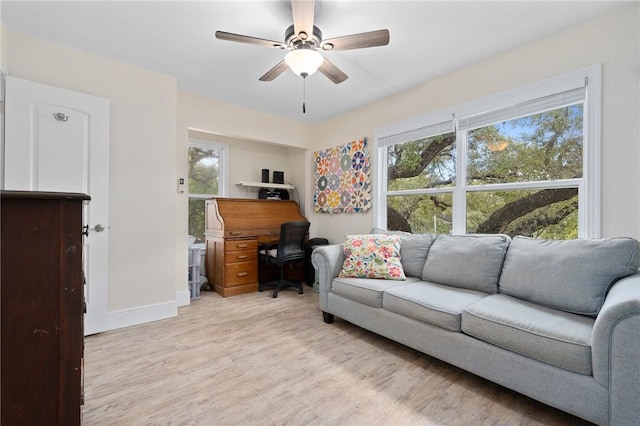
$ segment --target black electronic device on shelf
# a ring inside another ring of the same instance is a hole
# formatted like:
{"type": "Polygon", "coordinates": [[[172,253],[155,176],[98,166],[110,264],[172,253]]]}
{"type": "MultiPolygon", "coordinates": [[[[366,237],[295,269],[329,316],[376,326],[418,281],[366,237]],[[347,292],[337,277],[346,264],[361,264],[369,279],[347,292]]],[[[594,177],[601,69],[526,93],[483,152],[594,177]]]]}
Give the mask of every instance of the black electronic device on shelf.
{"type": "Polygon", "coordinates": [[[272,189],[263,188],[259,191],[258,198],[260,199],[283,200],[289,200],[289,192],[285,189],[272,189]]]}
{"type": "Polygon", "coordinates": [[[273,171],[273,182],[271,183],[278,184],[284,184],[284,172],[280,171],[273,171]]]}

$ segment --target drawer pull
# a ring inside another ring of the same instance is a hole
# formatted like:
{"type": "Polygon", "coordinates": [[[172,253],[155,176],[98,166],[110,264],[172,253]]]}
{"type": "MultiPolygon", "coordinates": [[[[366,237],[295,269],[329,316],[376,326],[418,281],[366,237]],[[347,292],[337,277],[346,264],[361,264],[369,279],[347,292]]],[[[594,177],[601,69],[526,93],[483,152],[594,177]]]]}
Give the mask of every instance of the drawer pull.
{"type": "Polygon", "coordinates": [[[244,271],[246,272],[239,272],[235,275],[238,277],[243,277],[248,275],[248,272],[244,271]]]}
{"type": "Polygon", "coordinates": [[[238,254],[237,259],[244,259],[248,258],[248,255],[244,254],[246,255],[239,255],[238,254]]]}
{"type": "Polygon", "coordinates": [[[249,246],[246,244],[237,244],[236,247],[239,248],[246,248],[249,246]]]}

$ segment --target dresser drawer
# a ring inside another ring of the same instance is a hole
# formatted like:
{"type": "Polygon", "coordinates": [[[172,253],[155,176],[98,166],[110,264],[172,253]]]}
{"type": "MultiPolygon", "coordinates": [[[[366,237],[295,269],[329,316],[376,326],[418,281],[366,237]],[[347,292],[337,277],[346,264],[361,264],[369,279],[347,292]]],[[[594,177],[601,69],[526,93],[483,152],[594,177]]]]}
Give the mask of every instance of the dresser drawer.
{"type": "Polygon", "coordinates": [[[225,253],[229,253],[231,251],[248,250],[257,251],[257,239],[246,239],[244,240],[225,240],[225,253]]]}
{"type": "Polygon", "coordinates": [[[257,248],[252,250],[236,251],[231,251],[226,253],[225,258],[225,264],[229,264],[241,262],[247,262],[256,261],[258,257],[257,248]]]}
{"type": "Polygon", "coordinates": [[[257,268],[257,264],[254,260],[253,262],[243,262],[225,265],[225,287],[233,286],[257,282],[258,277],[257,268]]]}

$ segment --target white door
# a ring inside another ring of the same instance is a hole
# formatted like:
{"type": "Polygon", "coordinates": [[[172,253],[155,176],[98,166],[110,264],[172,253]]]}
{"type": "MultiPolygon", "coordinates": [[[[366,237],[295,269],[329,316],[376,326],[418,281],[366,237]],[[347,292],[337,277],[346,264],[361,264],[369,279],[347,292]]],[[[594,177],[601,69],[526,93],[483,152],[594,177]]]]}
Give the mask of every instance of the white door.
{"type": "MultiPolygon", "coordinates": [[[[76,192],[91,195],[91,200],[84,210],[84,223],[89,229],[89,237],[85,238],[84,257],[84,270],[86,278],[85,295],[87,310],[84,327],[85,336],[107,330],[108,294],[108,251],[109,229],[108,222],[109,196],[109,100],[7,76],[5,92],[5,141],[3,161],[4,171],[4,189],[13,190],[76,192]]],[[[34,255],[34,267],[37,267],[37,259],[34,255]]]]}

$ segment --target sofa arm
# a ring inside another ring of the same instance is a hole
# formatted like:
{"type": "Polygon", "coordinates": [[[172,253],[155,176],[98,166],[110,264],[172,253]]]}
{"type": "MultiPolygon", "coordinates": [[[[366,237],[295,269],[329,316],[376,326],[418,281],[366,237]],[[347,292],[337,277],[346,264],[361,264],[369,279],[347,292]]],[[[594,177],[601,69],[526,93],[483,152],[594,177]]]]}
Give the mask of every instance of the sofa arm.
{"type": "Polygon", "coordinates": [[[312,254],[312,263],[315,269],[318,273],[319,295],[319,302],[322,310],[326,312],[328,294],[331,290],[333,278],[337,277],[341,270],[344,261],[343,244],[337,244],[333,245],[328,245],[315,248],[312,254]]]}
{"type": "Polygon", "coordinates": [[[640,395],[640,271],[617,282],[610,290],[594,325],[592,340],[593,372],[594,379],[609,391],[609,424],[613,425],[622,424],[628,424],[631,420],[640,418],[640,404],[638,404],[638,395],[640,395]]]}

